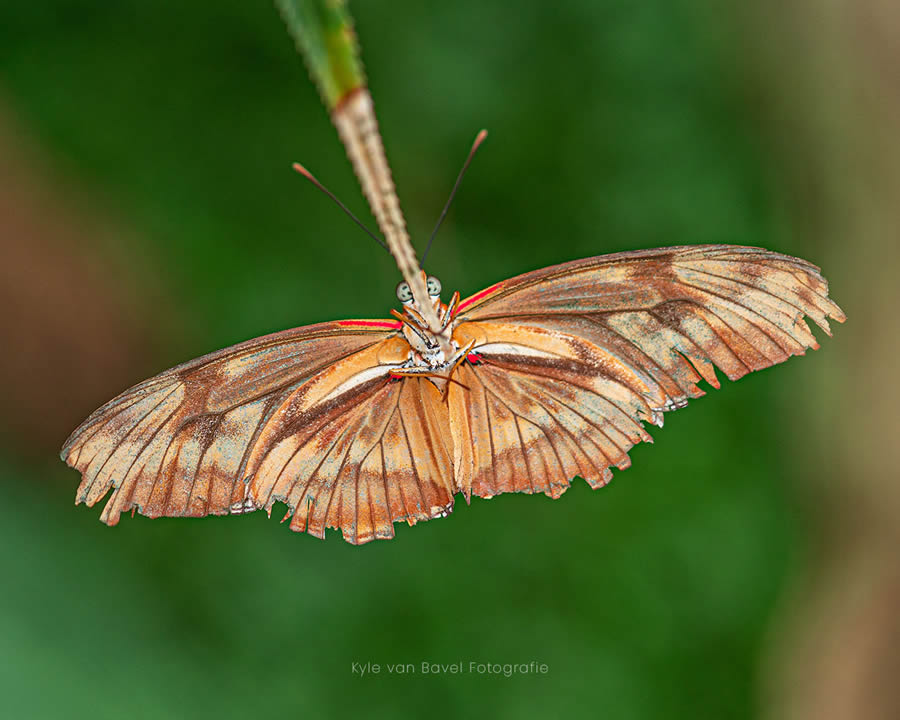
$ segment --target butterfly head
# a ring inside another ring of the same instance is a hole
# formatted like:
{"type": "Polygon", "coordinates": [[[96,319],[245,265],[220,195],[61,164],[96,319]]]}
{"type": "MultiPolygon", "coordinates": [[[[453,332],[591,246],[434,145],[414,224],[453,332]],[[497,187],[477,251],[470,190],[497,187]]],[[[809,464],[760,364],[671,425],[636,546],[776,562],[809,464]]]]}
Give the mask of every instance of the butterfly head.
{"type": "Polygon", "coordinates": [[[418,302],[407,281],[399,282],[396,291],[397,297],[403,305],[402,311],[391,309],[391,314],[402,323],[402,335],[409,344],[407,359],[393,373],[392,377],[411,376],[417,375],[428,378],[443,395],[447,388],[450,377],[472,347],[471,343],[463,347],[453,336],[455,316],[459,301],[459,292],[454,292],[449,304],[442,303],[440,297],[442,286],[438,279],[421,271],[421,277],[427,293],[427,298],[437,316],[438,324],[436,329],[430,326],[422,312],[422,304],[418,302]]]}
{"type": "Polygon", "coordinates": [[[408,283],[404,281],[397,285],[396,294],[403,306],[402,312],[391,310],[392,314],[403,323],[403,333],[413,350],[429,360],[428,365],[440,365],[455,353],[451,340],[455,311],[458,304],[459,294],[455,292],[449,305],[442,304],[440,297],[442,287],[440,281],[435,276],[427,276],[423,270],[421,274],[430,301],[439,321],[438,330],[433,330],[426,320],[421,307],[414,296],[408,283]]]}
{"type": "MultiPolygon", "coordinates": [[[[414,303],[414,297],[411,289],[409,285],[406,281],[402,281],[397,285],[396,292],[397,297],[404,306],[406,306],[414,303]]],[[[435,276],[428,276],[426,279],[426,288],[429,296],[435,301],[439,301],[442,288],[440,281],[435,276]]]]}

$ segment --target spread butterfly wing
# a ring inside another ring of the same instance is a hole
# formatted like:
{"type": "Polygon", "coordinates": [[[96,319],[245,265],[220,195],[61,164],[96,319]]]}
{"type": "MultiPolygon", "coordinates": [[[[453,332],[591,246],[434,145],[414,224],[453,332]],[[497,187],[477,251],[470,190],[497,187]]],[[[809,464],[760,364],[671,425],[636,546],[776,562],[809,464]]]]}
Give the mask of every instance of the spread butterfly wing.
{"type": "MultiPolygon", "coordinates": [[[[295,408],[291,401],[309,395],[304,386],[321,388],[321,375],[343,378],[344,389],[316,408],[304,438],[314,432],[342,431],[353,448],[354,433],[366,439],[366,424],[388,417],[350,407],[351,402],[371,408],[367,400],[395,405],[394,419],[382,429],[382,443],[406,438],[407,451],[396,453],[381,447],[382,485],[391,472],[410,497],[400,502],[393,496],[366,497],[375,508],[372,534],[388,535],[387,519],[420,519],[427,503],[447,505],[448,500],[429,487],[404,488],[412,472],[410,456],[421,456],[422,432],[397,428],[397,422],[410,421],[407,395],[401,392],[404,382],[391,382],[387,366],[403,348],[395,333],[398,324],[390,321],[340,321],[299,328],[252,340],[178,366],[129,389],[93,413],[69,438],[60,455],[83,474],[76,501],[92,505],[113,490],[100,519],[113,526],[122,512],[133,508],[146,516],[200,516],[252,510],[263,505],[261,479],[251,488],[244,480],[260,468],[270,420],[284,428],[286,408],[295,408]]],[[[316,489],[315,498],[326,498],[332,488],[318,487],[317,483],[334,481],[320,468],[307,486],[316,489]]],[[[431,480],[427,472],[421,471],[410,482],[431,480]]],[[[342,495],[342,508],[349,507],[349,496],[342,495]]],[[[324,435],[314,439],[313,446],[326,441],[324,435]]],[[[274,490],[265,499],[279,498],[274,490]]],[[[354,528],[354,537],[367,537],[354,528]]],[[[366,459],[372,466],[374,451],[366,459]]],[[[366,477],[378,475],[374,468],[366,477]]]]}
{"type": "Polygon", "coordinates": [[[827,295],[827,284],[816,267],[806,261],[757,248],[718,245],[665,248],[596,257],[547,268],[504,281],[459,303],[459,336],[476,340],[474,351],[482,354],[484,363],[463,368],[459,381],[475,388],[469,395],[451,388],[451,425],[456,443],[468,436],[478,441],[470,454],[458,449],[459,473],[471,469],[475,494],[490,495],[509,490],[531,491],[526,482],[546,470],[551,486],[535,485],[534,490],[558,495],[576,474],[596,485],[609,480],[609,466],[627,467],[627,450],[637,441],[647,438],[638,421],[649,420],[662,425],[661,412],[683,406],[687,400],[704,394],[696,384],[701,378],[718,388],[714,365],[733,380],[818,346],[804,319],[810,318],[829,335],[828,317],[843,322],[844,314],[827,295]],[[530,467],[536,457],[539,469],[530,467]]]}
{"type": "MultiPolygon", "coordinates": [[[[453,502],[451,452],[448,446],[446,404],[432,382],[421,378],[386,378],[375,371],[374,352],[383,355],[395,352],[386,341],[385,347],[374,347],[329,368],[287,396],[259,436],[249,462],[249,496],[254,504],[270,512],[275,501],[287,503],[291,529],[323,538],[325,527],[341,528],[345,540],[355,544],[394,537],[393,522],[405,519],[410,524],[451,513],[453,502]]],[[[398,340],[396,351],[407,352],[398,340]]]]}
{"type": "Polygon", "coordinates": [[[650,439],[639,421],[658,422],[665,397],[660,387],[645,373],[584,339],[541,328],[498,322],[469,322],[458,327],[457,335],[474,344],[478,356],[459,368],[458,383],[450,385],[448,399],[457,483],[464,493],[488,497],[504,492],[542,492],[555,498],[563,493],[575,475],[583,476],[595,488],[610,480],[610,466],[628,467],[627,450],[638,441],[650,439]]]}

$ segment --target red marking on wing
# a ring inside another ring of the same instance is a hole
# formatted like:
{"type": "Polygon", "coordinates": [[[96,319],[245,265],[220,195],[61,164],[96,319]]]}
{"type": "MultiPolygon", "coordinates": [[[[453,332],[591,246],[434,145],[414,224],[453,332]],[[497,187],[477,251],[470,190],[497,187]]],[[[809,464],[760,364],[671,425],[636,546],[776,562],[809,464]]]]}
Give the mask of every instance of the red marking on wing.
{"type": "Polygon", "coordinates": [[[480,300],[496,291],[503,283],[500,282],[468,298],[460,303],[457,308],[457,312],[461,311],[466,307],[479,300],[480,300]]]}
{"type": "Polygon", "coordinates": [[[360,320],[345,320],[343,321],[337,321],[337,324],[343,327],[350,326],[361,327],[377,327],[393,329],[399,329],[402,327],[402,323],[398,321],[380,320],[376,321],[360,320]]]}

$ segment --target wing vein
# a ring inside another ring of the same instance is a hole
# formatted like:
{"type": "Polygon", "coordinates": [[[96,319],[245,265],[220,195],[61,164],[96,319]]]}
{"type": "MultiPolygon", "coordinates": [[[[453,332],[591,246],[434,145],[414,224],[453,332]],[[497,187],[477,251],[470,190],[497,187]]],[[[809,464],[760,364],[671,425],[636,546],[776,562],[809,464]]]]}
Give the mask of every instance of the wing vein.
{"type": "MultiPolygon", "coordinates": [[[[429,504],[426,502],[423,488],[410,441],[408,432],[407,432],[402,410],[399,406],[399,394],[398,397],[398,407],[399,411],[398,415],[403,433],[404,439],[410,458],[410,463],[415,479],[422,503],[422,508],[429,507],[429,504]]],[[[418,514],[415,516],[418,518],[418,514]]]]}
{"type": "Polygon", "coordinates": [[[90,484],[83,494],[85,498],[89,495],[92,488],[97,479],[101,474],[107,463],[123,443],[139,425],[151,415],[164,402],[174,393],[178,386],[176,384],[153,408],[142,416],[128,431],[122,438],[117,441],[101,465],[95,473],[93,478],[90,484]]]}

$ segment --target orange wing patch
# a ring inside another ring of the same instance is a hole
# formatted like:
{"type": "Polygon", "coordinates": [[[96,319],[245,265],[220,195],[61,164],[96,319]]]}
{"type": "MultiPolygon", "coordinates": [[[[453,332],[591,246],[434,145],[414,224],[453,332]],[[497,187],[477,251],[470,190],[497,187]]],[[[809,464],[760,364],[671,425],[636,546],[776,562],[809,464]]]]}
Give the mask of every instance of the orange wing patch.
{"type": "Polygon", "coordinates": [[[273,436],[259,445],[258,453],[261,458],[250,485],[249,494],[255,503],[269,512],[276,501],[284,502],[290,507],[284,519],[290,519],[291,529],[324,538],[325,527],[340,528],[345,540],[355,544],[394,537],[393,522],[404,520],[410,524],[449,514],[453,507],[452,466],[444,432],[448,424],[446,406],[437,390],[428,380],[410,377],[399,381],[371,380],[367,386],[327,403],[317,403],[304,411],[290,398],[271,421],[276,428],[284,417],[285,422],[273,436]]]}
{"type": "Polygon", "coordinates": [[[453,438],[457,483],[464,493],[487,497],[506,492],[542,492],[554,498],[562,494],[576,475],[584,478],[595,488],[611,479],[610,467],[628,467],[627,451],[637,442],[650,439],[640,421],[658,422],[666,399],[662,389],[639,368],[628,367],[608,352],[577,337],[535,328],[495,323],[462,324],[458,329],[461,337],[478,336],[482,363],[461,367],[458,379],[467,389],[452,384],[449,391],[450,423],[453,438]]]}
{"type": "Polygon", "coordinates": [[[326,526],[341,529],[346,539],[355,544],[393,536],[393,521],[405,520],[411,523],[447,514],[452,507],[451,466],[444,432],[447,426],[446,408],[439,393],[430,381],[412,378],[396,381],[389,376],[392,364],[404,359],[409,347],[401,338],[390,338],[328,367],[286,397],[261,430],[248,463],[248,475],[252,476],[248,496],[257,505],[270,511],[275,501],[288,503],[292,529],[323,537],[326,526]]]}

